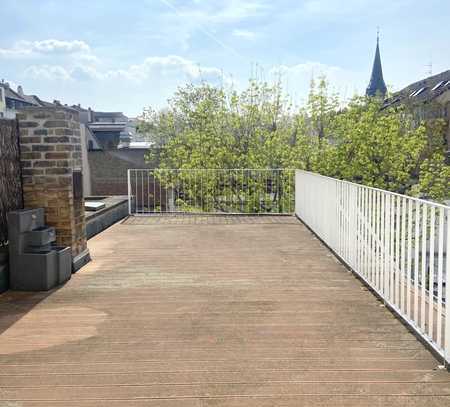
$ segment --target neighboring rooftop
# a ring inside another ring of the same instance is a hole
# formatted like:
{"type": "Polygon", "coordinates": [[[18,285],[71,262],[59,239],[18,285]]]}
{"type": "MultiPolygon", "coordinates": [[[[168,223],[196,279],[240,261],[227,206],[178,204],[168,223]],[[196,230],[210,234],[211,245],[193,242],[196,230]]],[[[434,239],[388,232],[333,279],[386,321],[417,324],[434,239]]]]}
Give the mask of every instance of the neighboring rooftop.
{"type": "Polygon", "coordinates": [[[450,70],[448,70],[426,78],[411,84],[399,91],[386,101],[385,106],[390,106],[408,101],[415,103],[426,103],[431,102],[450,89],[450,70]]]}
{"type": "Polygon", "coordinates": [[[38,106],[53,106],[54,104],[49,102],[45,102],[35,95],[26,95],[23,90],[22,86],[18,86],[17,91],[13,90],[9,83],[4,81],[0,81],[0,85],[5,91],[5,98],[10,99],[24,103],[29,105],[38,106]]]}

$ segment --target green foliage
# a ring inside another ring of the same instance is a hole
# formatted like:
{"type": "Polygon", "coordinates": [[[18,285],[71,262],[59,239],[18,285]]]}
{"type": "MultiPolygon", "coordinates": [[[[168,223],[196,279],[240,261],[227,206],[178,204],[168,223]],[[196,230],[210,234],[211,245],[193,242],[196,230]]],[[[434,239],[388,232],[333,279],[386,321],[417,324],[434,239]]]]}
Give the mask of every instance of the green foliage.
{"type": "MultiPolygon", "coordinates": [[[[146,110],[139,130],[146,132],[158,147],[149,153],[149,159],[157,155],[161,168],[195,169],[202,168],[215,168],[220,169],[243,168],[265,169],[272,168],[297,168],[397,192],[439,200],[449,196],[449,166],[445,164],[444,122],[437,120],[419,121],[414,109],[406,107],[394,109],[383,108],[381,100],[375,98],[355,97],[343,107],[337,95],[330,93],[326,79],[320,77],[318,82],[312,81],[308,102],[303,109],[294,109],[279,84],[271,85],[250,81],[247,89],[242,92],[220,90],[205,83],[198,86],[188,85],[178,90],[170,101],[168,109],[158,112],[146,110]]],[[[217,188],[218,180],[211,181],[217,188]]]]}

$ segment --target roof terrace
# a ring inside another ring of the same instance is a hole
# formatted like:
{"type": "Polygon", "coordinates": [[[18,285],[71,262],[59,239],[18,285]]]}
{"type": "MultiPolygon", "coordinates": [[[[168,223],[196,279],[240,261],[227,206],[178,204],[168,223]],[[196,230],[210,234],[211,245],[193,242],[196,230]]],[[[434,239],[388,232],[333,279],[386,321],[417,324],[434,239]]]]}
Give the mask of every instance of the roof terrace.
{"type": "MultiPolygon", "coordinates": [[[[445,252],[449,208],[298,171],[295,188],[295,212],[316,234],[291,213],[294,209],[286,205],[279,215],[256,213],[253,204],[239,207],[252,209],[245,215],[175,214],[181,195],[186,204],[187,192],[181,193],[171,178],[172,190],[145,203],[136,193],[142,188],[137,179],[130,178],[130,217],[88,241],[93,261],[80,270],[65,286],[48,293],[7,292],[0,297],[0,406],[109,406],[225,406],[229,407],[276,406],[443,406],[450,403],[450,374],[440,366],[448,356],[448,316],[445,312],[445,274],[448,267],[445,252]],[[425,237],[419,226],[426,220],[425,228],[430,238],[425,237]],[[339,261],[324,242],[340,257],[339,261]]],[[[221,197],[221,208],[237,203],[237,199],[221,197]]],[[[262,182],[270,196],[274,197],[274,183],[262,182]]],[[[146,172],[146,178],[165,182],[159,175],[146,172]]],[[[150,190],[153,183],[142,185],[150,190]]],[[[204,177],[201,186],[209,185],[204,177]]]]}

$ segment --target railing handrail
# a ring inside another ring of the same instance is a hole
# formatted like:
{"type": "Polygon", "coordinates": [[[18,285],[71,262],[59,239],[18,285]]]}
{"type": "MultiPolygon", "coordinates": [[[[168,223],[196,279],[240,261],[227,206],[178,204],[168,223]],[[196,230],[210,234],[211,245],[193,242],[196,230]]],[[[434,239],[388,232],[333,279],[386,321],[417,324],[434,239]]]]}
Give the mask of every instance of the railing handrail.
{"type": "Polygon", "coordinates": [[[450,206],[436,202],[427,200],[422,198],[413,197],[408,195],[402,194],[379,188],[357,183],[352,181],[344,180],[327,176],[317,173],[304,170],[297,169],[296,171],[302,172],[308,174],[319,177],[348,184],[353,185],[357,187],[362,187],[392,195],[413,200],[424,204],[428,204],[446,209],[450,209],[450,206]]]}
{"type": "Polygon", "coordinates": [[[132,168],[127,171],[296,171],[296,168],[224,168],[167,168],[132,168]]]}

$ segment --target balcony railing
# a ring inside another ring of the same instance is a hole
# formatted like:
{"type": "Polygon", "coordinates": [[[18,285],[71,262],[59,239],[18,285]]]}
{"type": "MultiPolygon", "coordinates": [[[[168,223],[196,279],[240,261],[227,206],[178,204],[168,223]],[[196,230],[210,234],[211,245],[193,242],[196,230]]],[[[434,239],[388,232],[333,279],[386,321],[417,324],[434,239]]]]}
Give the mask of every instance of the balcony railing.
{"type": "Polygon", "coordinates": [[[301,171],[296,171],[296,214],[306,224],[364,281],[425,341],[448,362],[450,362],[450,312],[445,311],[450,297],[450,284],[445,284],[450,268],[450,234],[449,230],[450,208],[446,206],[385,191],[301,171]]]}
{"type": "Polygon", "coordinates": [[[293,214],[294,210],[295,184],[294,179],[295,171],[288,169],[173,169],[166,170],[159,169],[129,169],[128,174],[129,208],[130,214],[141,215],[160,213],[187,213],[220,214],[293,214]]]}

